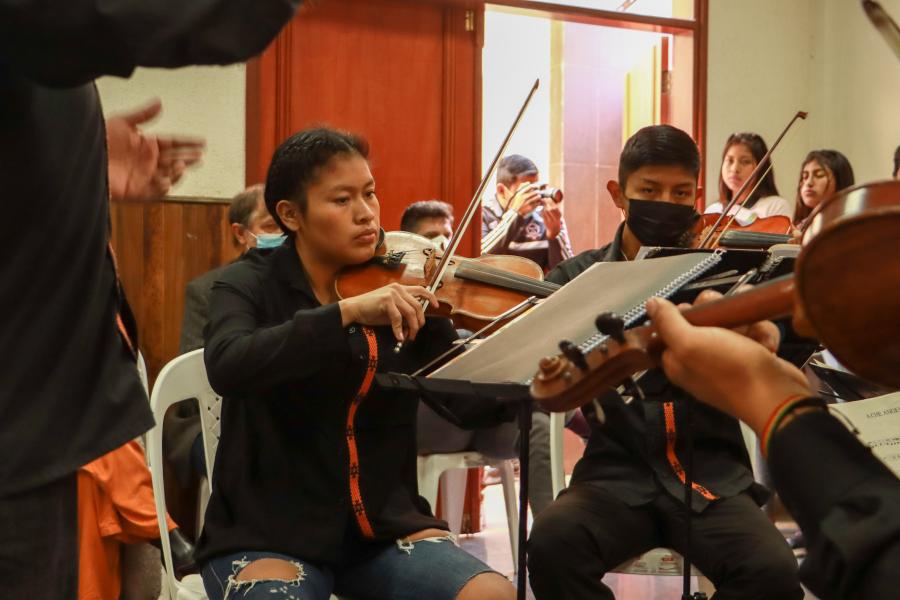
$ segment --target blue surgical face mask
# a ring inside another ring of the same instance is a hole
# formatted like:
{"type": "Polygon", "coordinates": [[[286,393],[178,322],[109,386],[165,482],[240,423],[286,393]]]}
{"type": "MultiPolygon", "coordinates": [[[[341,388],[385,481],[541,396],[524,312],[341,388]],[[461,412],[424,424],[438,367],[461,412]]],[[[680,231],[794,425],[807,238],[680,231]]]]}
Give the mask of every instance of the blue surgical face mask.
{"type": "Polygon", "coordinates": [[[249,232],[256,240],[256,248],[261,249],[269,249],[276,248],[282,245],[282,244],[286,238],[286,234],[266,233],[256,234],[249,232]]]}

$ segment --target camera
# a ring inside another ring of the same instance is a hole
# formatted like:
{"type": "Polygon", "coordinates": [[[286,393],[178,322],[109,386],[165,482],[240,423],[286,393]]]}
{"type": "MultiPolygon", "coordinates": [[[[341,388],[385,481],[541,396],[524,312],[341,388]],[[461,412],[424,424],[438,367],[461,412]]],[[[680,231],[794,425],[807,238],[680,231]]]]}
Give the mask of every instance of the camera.
{"type": "Polygon", "coordinates": [[[564,195],[561,189],[553,187],[547,187],[539,191],[540,197],[552,199],[554,202],[559,203],[563,201],[564,195]]]}

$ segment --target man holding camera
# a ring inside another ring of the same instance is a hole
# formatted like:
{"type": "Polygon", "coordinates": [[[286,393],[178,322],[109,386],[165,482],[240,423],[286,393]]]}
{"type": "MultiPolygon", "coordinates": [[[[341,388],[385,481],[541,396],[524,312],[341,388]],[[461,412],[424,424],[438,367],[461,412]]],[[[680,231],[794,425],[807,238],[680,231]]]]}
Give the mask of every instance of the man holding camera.
{"type": "Polygon", "coordinates": [[[503,158],[498,166],[496,195],[492,198],[485,198],[482,203],[482,253],[519,255],[532,260],[540,265],[546,273],[562,261],[573,256],[560,206],[563,196],[561,191],[539,183],[539,172],[533,161],[526,157],[514,154],[503,158]]]}

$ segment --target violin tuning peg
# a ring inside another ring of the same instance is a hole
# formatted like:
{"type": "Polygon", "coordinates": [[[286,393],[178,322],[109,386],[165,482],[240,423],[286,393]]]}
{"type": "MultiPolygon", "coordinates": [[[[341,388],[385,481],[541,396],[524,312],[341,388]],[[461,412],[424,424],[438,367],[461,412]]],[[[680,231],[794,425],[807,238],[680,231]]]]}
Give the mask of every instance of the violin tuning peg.
{"type": "Polygon", "coordinates": [[[567,340],[564,340],[559,343],[559,348],[563,355],[579,369],[583,371],[587,371],[589,367],[582,351],[573,343],[567,340]]]}
{"type": "Polygon", "coordinates": [[[623,319],[614,313],[602,313],[596,318],[595,323],[596,328],[603,334],[613,338],[616,342],[621,343],[625,342],[624,331],[625,325],[623,319]]]}

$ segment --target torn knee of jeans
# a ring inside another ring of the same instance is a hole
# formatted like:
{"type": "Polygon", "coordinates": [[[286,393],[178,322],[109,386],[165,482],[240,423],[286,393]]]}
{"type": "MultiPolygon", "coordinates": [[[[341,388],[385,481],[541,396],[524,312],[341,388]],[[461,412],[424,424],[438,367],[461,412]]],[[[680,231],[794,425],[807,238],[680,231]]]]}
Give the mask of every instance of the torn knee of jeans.
{"type": "Polygon", "coordinates": [[[396,543],[399,550],[405,552],[410,556],[416,544],[427,542],[432,543],[437,543],[449,541],[456,545],[457,543],[457,536],[451,532],[444,535],[428,537],[412,541],[408,538],[404,538],[396,540],[396,543]]]}
{"type": "Polygon", "coordinates": [[[250,561],[244,556],[243,559],[232,561],[232,573],[228,578],[224,597],[228,598],[230,592],[241,592],[246,593],[256,585],[265,582],[278,582],[284,585],[283,592],[288,593],[288,586],[294,585],[295,586],[305,579],[305,571],[303,565],[296,561],[282,560],[295,568],[295,576],[289,579],[284,577],[250,577],[243,579],[239,579],[240,574],[249,566],[257,561],[250,561]]]}

